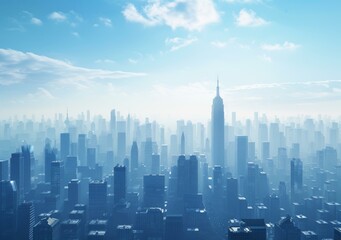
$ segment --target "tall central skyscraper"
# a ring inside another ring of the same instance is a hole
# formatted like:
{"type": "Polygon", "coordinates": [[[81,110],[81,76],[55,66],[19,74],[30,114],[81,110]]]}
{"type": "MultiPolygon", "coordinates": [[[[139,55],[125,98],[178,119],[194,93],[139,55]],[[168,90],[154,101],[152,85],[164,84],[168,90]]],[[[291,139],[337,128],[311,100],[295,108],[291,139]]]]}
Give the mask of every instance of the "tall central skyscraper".
{"type": "Polygon", "coordinates": [[[211,125],[212,138],[211,139],[211,148],[212,154],[211,152],[212,161],[213,165],[219,165],[223,168],[225,164],[224,163],[224,108],[223,99],[220,97],[219,92],[219,80],[217,80],[216,96],[213,100],[212,108],[211,125]]]}

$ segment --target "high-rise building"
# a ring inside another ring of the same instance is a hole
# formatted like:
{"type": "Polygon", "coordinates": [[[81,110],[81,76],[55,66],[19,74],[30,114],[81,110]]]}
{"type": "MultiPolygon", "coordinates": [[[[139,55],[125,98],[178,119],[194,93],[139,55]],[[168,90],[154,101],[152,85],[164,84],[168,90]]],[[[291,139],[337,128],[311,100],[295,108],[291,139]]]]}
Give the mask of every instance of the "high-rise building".
{"type": "Polygon", "coordinates": [[[237,176],[239,177],[244,176],[242,177],[246,177],[247,171],[248,151],[248,137],[246,136],[237,136],[236,139],[236,158],[237,176]]]}
{"type": "Polygon", "coordinates": [[[34,160],[33,147],[32,147],[29,145],[24,145],[21,147],[23,159],[23,169],[24,187],[24,193],[26,193],[30,191],[31,189],[31,178],[32,166],[34,166],[34,160]]]}
{"type": "Polygon", "coordinates": [[[116,229],[116,239],[119,240],[133,240],[134,238],[133,229],[131,225],[118,225],[116,229]]]}
{"type": "Polygon", "coordinates": [[[44,218],[42,219],[34,226],[33,231],[33,240],[59,240],[60,238],[60,222],[58,219],[49,217],[48,218],[44,218]]]}
{"type": "Polygon", "coordinates": [[[60,136],[60,153],[61,161],[65,161],[67,156],[70,154],[70,134],[68,133],[61,133],[60,136]]]}
{"type": "Polygon", "coordinates": [[[24,166],[23,168],[24,162],[23,164],[24,159],[21,153],[17,152],[18,153],[14,153],[11,155],[10,164],[10,179],[14,181],[15,181],[16,187],[18,194],[18,198],[20,203],[23,199],[24,195],[24,166]]]}
{"type": "Polygon", "coordinates": [[[134,141],[131,148],[131,171],[136,170],[134,169],[138,169],[139,164],[138,157],[138,148],[137,143],[138,142],[134,141]]]}
{"type": "Polygon", "coordinates": [[[64,167],[63,162],[59,161],[53,161],[51,164],[51,194],[56,195],[60,195],[64,192],[62,192],[64,180],[64,167]]]}
{"type": "Polygon", "coordinates": [[[292,200],[297,199],[296,193],[297,194],[301,193],[303,186],[303,165],[301,160],[299,159],[292,159],[291,162],[291,176],[290,174],[291,180],[291,196],[292,200]]]}
{"type": "Polygon", "coordinates": [[[9,180],[9,167],[8,160],[0,160],[0,181],[3,180],[9,180]]]}
{"type": "Polygon", "coordinates": [[[87,148],[87,166],[90,168],[95,168],[96,164],[96,148],[87,148]]]}
{"type": "Polygon", "coordinates": [[[221,199],[222,197],[224,184],[223,186],[223,174],[222,170],[223,170],[221,166],[215,166],[213,170],[213,192],[215,196],[217,199],[221,199]]]}
{"type": "Polygon", "coordinates": [[[227,238],[225,239],[230,240],[253,240],[252,232],[250,228],[246,227],[233,226],[228,228],[227,238]]]}
{"type": "Polygon", "coordinates": [[[150,173],[151,169],[152,162],[153,146],[152,140],[151,138],[147,138],[145,143],[144,150],[144,164],[145,164],[147,168],[147,172],[148,170],[150,173]]]}
{"type": "Polygon", "coordinates": [[[183,131],[181,135],[180,148],[180,155],[184,155],[186,154],[185,151],[185,143],[186,145],[185,140],[185,136],[183,131]]]}
{"type": "Polygon", "coordinates": [[[216,95],[214,99],[213,100],[212,108],[211,123],[211,131],[212,135],[211,140],[211,147],[212,157],[211,162],[212,160],[213,165],[220,165],[223,169],[225,165],[224,162],[224,148],[225,144],[224,143],[224,108],[223,99],[220,97],[219,92],[219,81],[217,81],[216,95]]]}
{"type": "Polygon", "coordinates": [[[78,137],[78,146],[77,148],[78,152],[78,156],[79,162],[81,166],[85,166],[86,164],[86,148],[87,150],[86,143],[86,135],[84,134],[79,134],[78,137]]]}
{"type": "Polygon", "coordinates": [[[295,226],[293,221],[291,217],[290,216],[286,216],[286,217],[282,219],[275,225],[274,234],[274,240],[300,240],[301,238],[301,233],[300,229],[295,226]]]}
{"type": "Polygon", "coordinates": [[[235,178],[228,178],[226,184],[226,198],[227,214],[230,219],[235,217],[238,213],[238,180],[235,178]]]}
{"type": "Polygon", "coordinates": [[[35,224],[34,206],[32,202],[24,202],[18,206],[18,229],[19,231],[17,233],[18,239],[25,240],[33,240],[33,228],[35,224]]]}
{"type": "Polygon", "coordinates": [[[161,163],[162,166],[167,167],[168,165],[168,145],[164,144],[161,147],[161,151],[160,155],[161,163]]]}
{"type": "Polygon", "coordinates": [[[51,180],[51,164],[52,162],[57,160],[56,157],[57,153],[56,149],[52,148],[49,139],[46,139],[46,142],[44,150],[45,166],[45,182],[50,182],[51,180]]]}
{"type": "Polygon", "coordinates": [[[70,240],[81,239],[82,235],[81,220],[77,219],[68,219],[64,221],[63,221],[60,226],[60,238],[64,240],[70,240]]]}
{"type": "Polygon", "coordinates": [[[15,181],[8,181],[2,180],[4,181],[0,181],[0,239],[6,239],[12,240],[16,239],[16,228],[17,224],[16,218],[18,203],[18,194],[16,185],[15,181]]]}
{"type": "Polygon", "coordinates": [[[197,158],[194,154],[188,159],[187,160],[185,156],[181,155],[178,159],[177,176],[177,180],[178,182],[177,187],[178,197],[182,198],[186,194],[190,194],[194,195],[198,193],[198,162],[197,158]]]}
{"type": "Polygon", "coordinates": [[[165,220],[165,235],[164,239],[167,240],[173,240],[175,239],[180,240],[184,240],[184,227],[183,218],[184,217],[175,215],[173,216],[167,216],[165,220]]]}
{"type": "Polygon", "coordinates": [[[334,240],[341,240],[341,227],[336,227],[338,228],[334,228],[334,240]]]}
{"type": "Polygon", "coordinates": [[[119,163],[123,163],[123,161],[126,155],[126,133],[124,132],[118,132],[117,137],[117,162],[119,163]]]}
{"type": "Polygon", "coordinates": [[[72,179],[68,184],[68,201],[71,207],[79,203],[80,201],[80,181],[77,179],[72,179]]]}
{"type": "Polygon", "coordinates": [[[127,167],[118,165],[114,167],[114,200],[115,204],[116,204],[122,201],[125,201],[126,197],[126,188],[127,190],[126,181],[126,168],[127,167]]]}
{"type": "Polygon", "coordinates": [[[164,208],[165,206],[165,176],[163,175],[145,175],[143,181],[143,199],[144,207],[149,208],[153,207],[164,208]]]}
{"type": "Polygon", "coordinates": [[[72,180],[77,178],[77,157],[75,156],[68,156],[65,162],[65,178],[64,180],[66,183],[72,180]]]}
{"type": "Polygon", "coordinates": [[[268,142],[263,142],[262,144],[261,155],[261,159],[263,163],[264,166],[265,164],[267,159],[270,158],[270,143],[268,142]]]}
{"type": "Polygon", "coordinates": [[[89,215],[90,219],[100,219],[104,217],[107,213],[107,182],[103,181],[93,181],[89,183],[89,215]]]}
{"type": "Polygon", "coordinates": [[[143,233],[143,239],[165,239],[163,238],[164,230],[164,219],[163,221],[164,215],[163,210],[160,208],[148,208],[144,210],[139,210],[136,212],[134,228],[138,231],[142,231],[143,233]]]}
{"type": "Polygon", "coordinates": [[[153,154],[152,157],[152,163],[151,170],[151,174],[159,174],[160,172],[160,155],[158,154],[153,154]]]}

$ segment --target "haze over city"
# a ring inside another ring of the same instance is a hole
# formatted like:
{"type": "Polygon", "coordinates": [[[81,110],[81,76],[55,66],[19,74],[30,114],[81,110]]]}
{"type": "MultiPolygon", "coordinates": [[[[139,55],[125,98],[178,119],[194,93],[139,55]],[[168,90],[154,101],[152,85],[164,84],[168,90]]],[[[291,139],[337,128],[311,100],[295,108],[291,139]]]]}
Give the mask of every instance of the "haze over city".
{"type": "Polygon", "coordinates": [[[281,240],[341,240],[341,57],[341,1],[219,0],[133,0],[68,1],[13,0],[0,3],[0,239],[13,240],[281,240]]]}

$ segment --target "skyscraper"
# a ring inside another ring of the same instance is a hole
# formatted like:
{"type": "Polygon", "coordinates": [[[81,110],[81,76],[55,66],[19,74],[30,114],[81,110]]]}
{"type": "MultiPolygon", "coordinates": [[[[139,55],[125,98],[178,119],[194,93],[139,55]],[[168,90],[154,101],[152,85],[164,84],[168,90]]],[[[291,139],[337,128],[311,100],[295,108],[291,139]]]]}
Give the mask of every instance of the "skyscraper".
{"type": "Polygon", "coordinates": [[[32,202],[25,202],[21,204],[20,204],[18,208],[18,230],[20,230],[16,233],[18,234],[18,239],[25,240],[33,240],[33,229],[35,222],[34,210],[34,206],[32,202]]]}
{"type": "Polygon", "coordinates": [[[34,148],[29,145],[24,145],[21,147],[23,159],[23,169],[24,189],[24,193],[29,192],[31,189],[31,173],[32,169],[31,168],[34,163],[34,158],[33,149],[34,148]]]}
{"type": "Polygon", "coordinates": [[[75,204],[79,203],[80,199],[80,181],[77,179],[72,179],[68,184],[68,198],[70,206],[74,206],[75,204]]]}
{"type": "Polygon", "coordinates": [[[84,134],[79,134],[78,137],[78,158],[81,166],[85,166],[86,164],[86,135],[84,134]]]}
{"type": "Polygon", "coordinates": [[[15,182],[16,181],[0,181],[0,239],[5,239],[14,240],[15,238],[16,226],[16,215],[18,203],[18,197],[17,188],[15,182]]]}
{"type": "Polygon", "coordinates": [[[118,132],[117,137],[117,163],[123,163],[124,157],[125,159],[126,151],[126,133],[124,132],[118,132]]]}
{"type": "Polygon", "coordinates": [[[10,164],[10,180],[16,181],[15,182],[18,195],[19,203],[23,199],[24,193],[24,177],[23,162],[23,158],[21,153],[19,151],[18,153],[14,153],[11,155],[10,164]]]}
{"type": "Polygon", "coordinates": [[[238,177],[242,176],[246,177],[247,170],[248,152],[248,137],[246,136],[237,136],[236,139],[236,157],[237,175],[238,177]]]}
{"type": "Polygon", "coordinates": [[[216,95],[214,99],[213,100],[212,108],[211,125],[212,139],[211,137],[211,144],[212,157],[211,162],[212,160],[213,165],[220,165],[223,169],[224,167],[224,113],[224,108],[223,99],[220,97],[219,92],[219,79],[217,82],[216,95]]]}
{"type": "Polygon", "coordinates": [[[8,160],[0,160],[0,181],[3,180],[8,180],[9,176],[9,167],[8,160]]]}
{"type": "Polygon", "coordinates": [[[66,183],[72,180],[77,178],[77,157],[75,156],[68,156],[65,162],[65,169],[64,174],[65,180],[64,178],[65,183],[66,183]]]}
{"type": "Polygon", "coordinates": [[[45,182],[50,182],[51,180],[51,163],[54,161],[56,161],[56,149],[54,149],[51,147],[50,140],[48,139],[46,139],[46,142],[44,150],[45,157],[44,155],[45,161],[45,182]]]}
{"type": "Polygon", "coordinates": [[[54,218],[45,218],[41,220],[34,226],[33,231],[33,240],[47,240],[45,239],[54,240],[59,240],[60,221],[58,219],[54,218]]]}
{"type": "Polygon", "coordinates": [[[103,181],[93,181],[89,183],[89,215],[91,219],[102,218],[107,212],[107,182],[103,181]]]}
{"type": "Polygon", "coordinates": [[[132,145],[131,152],[131,171],[133,171],[133,170],[138,168],[138,148],[137,143],[135,140],[132,145]]]}
{"type": "Polygon", "coordinates": [[[171,216],[167,216],[165,220],[165,240],[173,240],[175,239],[180,240],[184,240],[184,228],[183,217],[179,215],[173,215],[171,216]]]}
{"type": "Polygon", "coordinates": [[[292,159],[291,162],[291,196],[292,200],[297,199],[298,196],[295,195],[299,193],[302,191],[303,185],[303,168],[302,161],[299,159],[292,159]]]}
{"type": "Polygon", "coordinates": [[[126,168],[127,167],[118,165],[114,167],[114,200],[115,204],[119,203],[121,201],[126,199],[126,188],[127,190],[126,181],[126,168]]]}
{"type": "Polygon", "coordinates": [[[143,190],[144,192],[143,197],[144,207],[148,208],[153,207],[164,208],[165,194],[165,176],[163,175],[145,175],[143,179],[143,190]]]}
{"type": "Polygon", "coordinates": [[[96,162],[96,148],[87,148],[87,166],[90,168],[95,168],[96,162]]]}
{"type": "Polygon", "coordinates": [[[198,162],[197,158],[194,154],[188,159],[187,160],[185,156],[181,155],[178,159],[178,168],[177,177],[178,183],[177,185],[178,197],[184,198],[182,197],[186,194],[193,194],[193,195],[198,193],[198,162]]]}
{"type": "Polygon", "coordinates": [[[181,155],[185,155],[185,137],[184,132],[182,132],[181,137],[180,152],[181,155]]]}
{"type": "Polygon", "coordinates": [[[60,136],[60,152],[61,160],[64,161],[66,160],[66,158],[70,153],[70,134],[68,133],[61,133],[60,136]]]}
{"type": "Polygon", "coordinates": [[[62,194],[63,182],[64,177],[62,176],[64,175],[63,172],[64,169],[63,162],[59,161],[53,161],[51,164],[51,193],[54,195],[58,195],[62,194]]]}

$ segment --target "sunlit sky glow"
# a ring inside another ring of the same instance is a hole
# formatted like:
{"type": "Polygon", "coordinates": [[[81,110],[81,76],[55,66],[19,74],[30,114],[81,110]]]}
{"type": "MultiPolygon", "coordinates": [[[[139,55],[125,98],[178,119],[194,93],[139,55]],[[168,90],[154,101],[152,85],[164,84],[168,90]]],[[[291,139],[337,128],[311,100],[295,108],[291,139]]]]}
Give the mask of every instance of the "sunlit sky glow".
{"type": "Polygon", "coordinates": [[[255,111],[281,115],[312,114],[338,115],[341,104],[341,17],[340,12],[341,2],[337,0],[326,1],[240,0],[185,0],[166,1],[156,0],[144,1],[140,0],[132,1],[110,0],[101,1],[61,0],[48,3],[42,0],[24,1],[2,1],[0,11],[0,119],[16,115],[39,115],[52,116],[56,112],[65,112],[67,107],[71,115],[87,110],[109,116],[110,109],[115,108],[124,113],[132,113],[140,117],[149,117],[163,121],[175,120],[180,118],[204,121],[208,120],[217,77],[219,76],[226,112],[234,111],[251,115],[255,111]]]}

